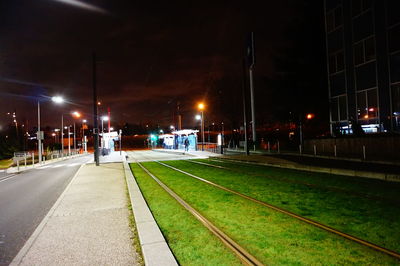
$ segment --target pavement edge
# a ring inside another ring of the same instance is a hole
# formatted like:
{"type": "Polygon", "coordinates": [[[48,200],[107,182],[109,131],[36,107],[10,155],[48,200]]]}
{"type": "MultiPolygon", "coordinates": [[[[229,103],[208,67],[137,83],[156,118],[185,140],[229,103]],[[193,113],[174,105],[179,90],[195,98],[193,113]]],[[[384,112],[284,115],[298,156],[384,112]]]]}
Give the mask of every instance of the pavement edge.
{"type": "Polygon", "coordinates": [[[65,196],[66,192],[72,184],[75,179],[85,164],[84,162],[79,168],[65,189],[54,204],[46,215],[26,242],[14,258],[10,264],[10,266],[19,265],[20,265],[25,256],[28,252],[42,231],[46,225],[48,221],[65,196]]]}
{"type": "Polygon", "coordinates": [[[144,198],[129,166],[128,162],[123,161],[125,176],[132,208],[134,215],[137,230],[139,237],[140,244],[145,265],[148,266],[157,266],[161,265],[166,266],[177,266],[178,264],[173,254],[165,240],[144,198]]]}

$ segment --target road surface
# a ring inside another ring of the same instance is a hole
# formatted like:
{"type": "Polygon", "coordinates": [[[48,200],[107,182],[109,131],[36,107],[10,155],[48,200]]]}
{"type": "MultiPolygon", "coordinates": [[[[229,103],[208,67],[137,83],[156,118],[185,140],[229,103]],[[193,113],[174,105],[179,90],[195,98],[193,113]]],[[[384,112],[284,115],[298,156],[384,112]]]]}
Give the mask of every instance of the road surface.
{"type": "Polygon", "coordinates": [[[0,265],[8,265],[37,227],[69,183],[79,168],[81,164],[88,162],[92,155],[85,156],[49,164],[14,175],[0,175],[0,265]]]}

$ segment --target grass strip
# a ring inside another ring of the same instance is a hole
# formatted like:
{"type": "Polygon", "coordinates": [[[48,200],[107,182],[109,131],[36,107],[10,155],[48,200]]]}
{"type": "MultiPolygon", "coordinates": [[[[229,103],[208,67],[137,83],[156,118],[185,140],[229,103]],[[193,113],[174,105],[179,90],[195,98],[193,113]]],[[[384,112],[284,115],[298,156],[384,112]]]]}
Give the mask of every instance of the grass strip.
{"type": "Polygon", "coordinates": [[[242,171],[249,171],[255,174],[257,174],[278,179],[287,179],[295,181],[305,182],[321,186],[331,187],[365,194],[380,197],[399,202],[400,183],[396,182],[390,182],[381,180],[357,177],[345,176],[320,173],[316,173],[304,171],[266,166],[236,162],[228,161],[230,160],[217,160],[213,159],[211,160],[197,160],[211,164],[223,166],[242,171]]]}
{"type": "Polygon", "coordinates": [[[0,169],[4,169],[8,168],[13,164],[13,160],[11,159],[2,159],[4,160],[0,160],[0,169]]]}
{"type": "Polygon", "coordinates": [[[178,168],[226,187],[244,194],[319,222],[334,228],[338,230],[371,242],[392,250],[399,251],[400,247],[400,207],[397,205],[391,205],[365,198],[361,198],[332,191],[324,190],[313,188],[299,184],[293,184],[281,182],[260,176],[247,175],[242,173],[236,173],[226,170],[198,165],[189,162],[179,161],[169,161],[164,163],[178,168]]]}
{"type": "Polygon", "coordinates": [[[176,193],[195,208],[238,243],[245,248],[265,264],[299,264],[303,265],[318,264],[377,264],[395,265],[399,261],[386,255],[306,224],[285,215],[278,213],[253,202],[249,201],[231,193],[223,191],[156,163],[143,163],[147,168],[176,193]]]}
{"type": "Polygon", "coordinates": [[[167,193],[150,177],[136,164],[130,164],[131,168],[142,192],[160,228],[179,264],[184,265],[241,265],[239,259],[216,237],[167,193]]]}

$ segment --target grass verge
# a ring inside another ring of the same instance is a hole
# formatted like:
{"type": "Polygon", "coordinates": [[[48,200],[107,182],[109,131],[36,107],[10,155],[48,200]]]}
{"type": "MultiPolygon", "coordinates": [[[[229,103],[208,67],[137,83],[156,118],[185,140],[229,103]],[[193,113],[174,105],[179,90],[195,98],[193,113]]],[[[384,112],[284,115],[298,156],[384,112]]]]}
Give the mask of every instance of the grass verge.
{"type": "Polygon", "coordinates": [[[178,262],[182,265],[241,265],[241,263],[235,255],[216,237],[167,193],[150,177],[136,164],[130,164],[131,168],[149,207],[178,262]]]}
{"type": "Polygon", "coordinates": [[[136,258],[136,261],[139,265],[144,266],[144,262],[143,258],[142,251],[136,225],[134,217],[134,215],[130,199],[130,197],[128,189],[128,185],[125,178],[126,192],[127,202],[127,206],[129,213],[128,219],[129,221],[129,225],[131,229],[132,233],[131,242],[132,240],[132,246],[133,246],[136,258]]]}
{"type": "Polygon", "coordinates": [[[163,182],[233,239],[265,264],[305,264],[309,265],[320,264],[365,264],[396,265],[398,261],[386,255],[306,224],[287,216],[264,207],[233,194],[216,188],[189,177],[185,175],[155,163],[144,163],[145,166],[163,182]]]}
{"type": "Polygon", "coordinates": [[[364,194],[384,198],[390,201],[391,200],[399,202],[400,182],[391,182],[382,180],[358,177],[345,176],[321,173],[309,172],[305,171],[281,168],[251,164],[237,162],[233,162],[228,160],[213,160],[198,160],[212,164],[224,166],[235,170],[248,171],[254,174],[261,175],[279,180],[290,180],[310,183],[318,186],[336,188],[353,192],[363,193],[364,194]]]}
{"type": "Polygon", "coordinates": [[[8,168],[13,164],[13,160],[11,159],[2,159],[4,160],[0,160],[0,169],[4,169],[8,168]]]}
{"type": "MultiPolygon", "coordinates": [[[[276,169],[264,169],[264,176],[257,176],[204,166],[182,161],[168,161],[167,164],[181,169],[231,189],[252,197],[330,226],[336,229],[396,251],[400,251],[400,211],[400,206],[395,204],[389,204],[371,199],[336,192],[307,186],[299,184],[281,182],[278,180],[267,178],[268,175],[276,169]]],[[[289,171],[285,176],[291,176],[289,171]]],[[[254,170],[248,169],[253,174],[254,170]]],[[[284,175],[284,172],[280,171],[278,172],[284,175]]]]}

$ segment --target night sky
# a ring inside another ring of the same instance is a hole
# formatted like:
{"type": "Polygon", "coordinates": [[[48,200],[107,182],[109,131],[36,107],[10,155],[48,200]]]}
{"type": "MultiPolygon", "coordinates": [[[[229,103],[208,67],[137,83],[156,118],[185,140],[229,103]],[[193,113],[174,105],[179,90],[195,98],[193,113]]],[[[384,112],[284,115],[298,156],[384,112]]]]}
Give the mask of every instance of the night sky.
{"type": "MultiPolygon", "coordinates": [[[[289,27],[308,15],[304,11],[315,12],[318,18],[322,12],[320,5],[307,7],[307,1],[286,0],[282,1],[134,1],[130,0],[106,1],[82,1],[102,9],[96,10],[82,9],[54,0],[0,0],[0,124],[6,124],[11,120],[5,114],[16,109],[19,121],[27,120],[29,128],[36,124],[36,102],[39,95],[49,96],[61,95],[69,101],[61,106],[42,101],[42,125],[58,126],[61,114],[76,110],[86,113],[85,117],[92,123],[91,53],[95,51],[98,58],[98,94],[101,101],[100,114],[105,114],[106,107],[110,107],[113,123],[150,123],[164,125],[172,124],[174,111],[179,101],[186,128],[194,125],[195,104],[202,99],[208,104],[208,117],[216,122],[224,120],[229,114],[214,106],[214,95],[225,92],[227,98],[237,95],[232,104],[236,110],[240,110],[240,96],[242,64],[245,48],[245,35],[254,30],[256,38],[256,78],[267,79],[276,75],[279,70],[276,65],[275,55],[294,44],[287,32],[289,27]]],[[[266,90],[263,83],[259,81],[256,92],[266,90]]],[[[257,113],[264,114],[263,106],[258,105],[257,113]]],[[[324,96],[328,89],[322,87],[320,95],[324,96]]],[[[325,55],[316,53],[318,58],[325,55]]]]}

